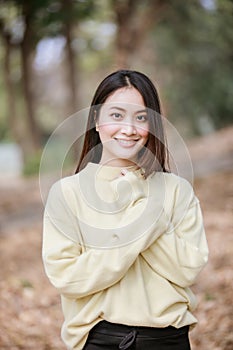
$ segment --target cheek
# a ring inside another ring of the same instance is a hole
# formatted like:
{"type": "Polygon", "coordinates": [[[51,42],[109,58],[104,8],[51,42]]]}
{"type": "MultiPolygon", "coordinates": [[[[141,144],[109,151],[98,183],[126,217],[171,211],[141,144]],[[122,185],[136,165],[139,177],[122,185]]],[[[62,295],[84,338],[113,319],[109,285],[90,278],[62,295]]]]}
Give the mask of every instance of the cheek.
{"type": "Polygon", "coordinates": [[[149,135],[149,128],[145,127],[147,128],[140,128],[138,131],[138,132],[142,138],[146,138],[147,139],[149,135]]]}
{"type": "Polygon", "coordinates": [[[148,138],[149,134],[148,130],[142,130],[140,133],[140,135],[144,138],[148,138]]]}
{"type": "Polygon", "coordinates": [[[119,127],[116,127],[118,126],[110,123],[109,124],[107,123],[108,124],[103,124],[99,126],[99,135],[101,140],[104,139],[102,140],[109,138],[116,133],[119,129],[119,127]]]}

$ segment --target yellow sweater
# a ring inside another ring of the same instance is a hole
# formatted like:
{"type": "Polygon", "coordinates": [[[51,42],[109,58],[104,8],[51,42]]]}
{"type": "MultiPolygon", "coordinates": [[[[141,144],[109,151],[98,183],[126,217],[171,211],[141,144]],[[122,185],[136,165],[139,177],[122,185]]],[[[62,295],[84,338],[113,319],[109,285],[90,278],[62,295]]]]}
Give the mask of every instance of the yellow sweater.
{"type": "Polygon", "coordinates": [[[192,313],[195,306],[195,299],[189,287],[208,260],[208,250],[199,203],[193,192],[191,185],[185,180],[173,174],[163,173],[155,173],[145,180],[140,170],[129,168],[125,175],[121,176],[121,168],[89,163],[79,174],[61,179],[52,186],[47,201],[44,216],[43,245],[43,259],[46,272],[51,282],[58,290],[61,295],[62,306],[65,319],[62,329],[62,337],[68,349],[82,349],[90,330],[95,324],[104,319],[110,322],[132,325],[155,327],[194,325],[196,320],[192,313]]]}

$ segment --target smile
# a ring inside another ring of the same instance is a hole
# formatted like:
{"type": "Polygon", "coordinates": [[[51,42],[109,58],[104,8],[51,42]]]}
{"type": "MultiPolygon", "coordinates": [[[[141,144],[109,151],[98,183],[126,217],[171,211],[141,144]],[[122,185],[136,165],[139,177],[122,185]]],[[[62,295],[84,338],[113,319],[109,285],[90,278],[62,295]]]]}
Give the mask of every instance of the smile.
{"type": "Polygon", "coordinates": [[[138,139],[128,139],[130,140],[125,139],[121,139],[115,138],[115,139],[121,146],[126,147],[132,147],[140,140],[138,139]]]}

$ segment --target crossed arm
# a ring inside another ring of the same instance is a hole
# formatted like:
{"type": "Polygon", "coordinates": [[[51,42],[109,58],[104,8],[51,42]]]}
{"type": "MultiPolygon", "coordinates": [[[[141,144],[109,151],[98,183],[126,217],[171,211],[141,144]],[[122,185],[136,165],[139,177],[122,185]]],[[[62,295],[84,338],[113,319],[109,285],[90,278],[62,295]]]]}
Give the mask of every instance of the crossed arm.
{"type": "MultiPolygon", "coordinates": [[[[44,220],[43,241],[43,259],[46,272],[52,284],[57,288],[59,292],[67,297],[74,298],[80,298],[100,291],[110,287],[121,279],[140,254],[146,261],[154,272],[159,274],[170,281],[182,287],[190,286],[207,261],[208,255],[208,250],[203,227],[202,215],[199,204],[194,195],[185,210],[182,220],[179,221],[180,215],[171,217],[170,229],[166,232],[162,232],[160,228],[153,228],[134,242],[121,247],[116,247],[109,249],[90,249],[83,252],[82,245],[79,241],[72,238],[68,231],[77,231],[78,227],[72,220],[68,213],[67,208],[63,208],[63,217],[56,217],[55,210],[52,216],[50,210],[45,210],[44,220]]],[[[56,202],[58,207],[63,207],[63,202],[64,198],[57,196],[57,191],[52,191],[48,200],[47,208],[50,202],[56,202]]],[[[182,212],[184,203],[184,198],[180,197],[177,204],[177,212],[182,212]]]]}

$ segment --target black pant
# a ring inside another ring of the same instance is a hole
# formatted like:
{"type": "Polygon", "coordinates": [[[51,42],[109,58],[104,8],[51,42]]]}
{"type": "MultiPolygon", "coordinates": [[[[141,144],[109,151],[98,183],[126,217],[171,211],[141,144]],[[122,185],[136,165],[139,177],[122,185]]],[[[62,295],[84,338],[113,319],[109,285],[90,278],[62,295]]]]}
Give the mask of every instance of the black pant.
{"type": "Polygon", "coordinates": [[[188,335],[189,327],[187,326],[177,329],[171,326],[164,328],[141,327],[121,325],[107,322],[108,321],[100,321],[90,332],[88,338],[83,350],[117,350],[115,349],[125,350],[190,350],[190,345],[188,335]]]}

